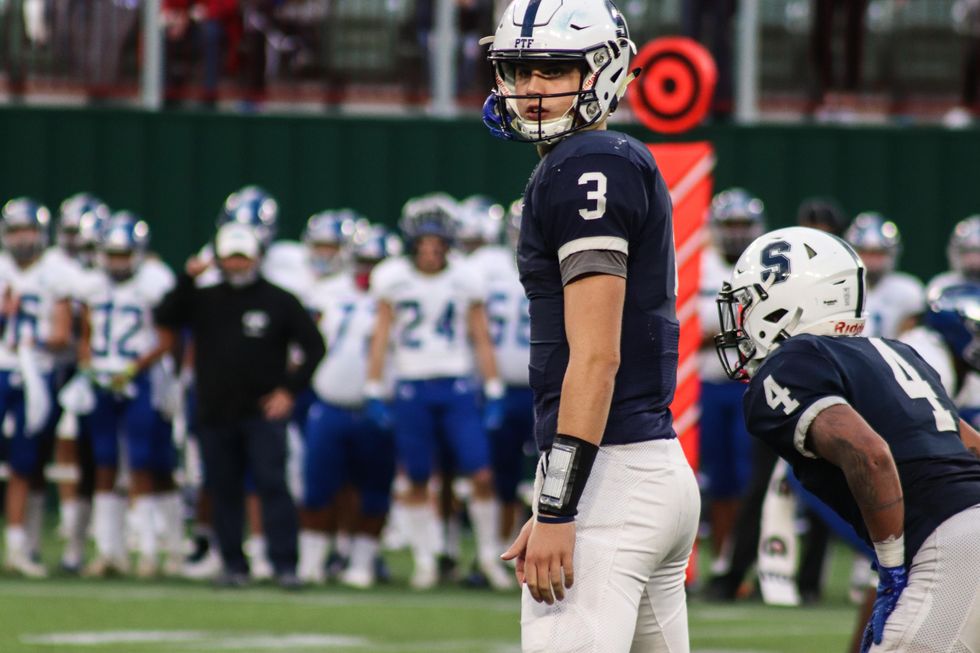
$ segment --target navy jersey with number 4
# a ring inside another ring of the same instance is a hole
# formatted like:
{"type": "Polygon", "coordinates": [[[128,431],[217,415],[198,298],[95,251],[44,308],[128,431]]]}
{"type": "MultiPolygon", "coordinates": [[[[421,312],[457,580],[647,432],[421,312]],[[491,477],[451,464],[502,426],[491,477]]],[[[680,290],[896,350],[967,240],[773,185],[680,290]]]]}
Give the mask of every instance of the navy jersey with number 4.
{"type": "Polygon", "coordinates": [[[905,508],[906,561],[910,561],[925,539],[941,522],[980,501],[980,461],[966,449],[959,436],[956,406],[945,392],[935,371],[908,345],[890,339],[801,335],[790,338],[772,353],[754,376],[744,399],[746,420],[749,431],[769,444],[790,463],[802,484],[847,520],[866,541],[870,539],[841,469],[815,456],[806,437],[809,426],[822,409],[841,403],[849,404],[887,442],[897,467],[903,489],[905,508]]]}
{"type": "MultiPolygon", "coordinates": [[[[534,393],[537,443],[542,450],[549,449],[556,430],[560,392],[570,353],[565,331],[562,263],[580,253],[597,251],[624,255],[626,283],[621,342],[621,361],[602,445],[675,437],[669,406],[675,390],[679,328],[675,313],[676,275],[671,206],[667,188],[648,148],[633,138],[611,131],[587,131],[565,139],[541,160],[526,189],[518,252],[518,267],[529,302],[531,325],[530,383],[534,393]]],[[[622,270],[614,269],[609,272],[623,277],[622,270]]]]}

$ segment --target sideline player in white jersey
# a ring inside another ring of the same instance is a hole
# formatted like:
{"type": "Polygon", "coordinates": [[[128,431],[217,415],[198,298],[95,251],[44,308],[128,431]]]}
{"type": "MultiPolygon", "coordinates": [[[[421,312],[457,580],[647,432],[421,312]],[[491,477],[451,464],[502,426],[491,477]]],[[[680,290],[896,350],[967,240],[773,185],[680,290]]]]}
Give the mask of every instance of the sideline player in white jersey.
{"type": "Polygon", "coordinates": [[[378,314],[369,357],[368,382],[365,387],[367,414],[381,426],[390,425],[393,416],[399,463],[408,476],[412,488],[405,494],[404,509],[407,532],[415,563],[411,584],[418,589],[432,588],[437,579],[436,556],[441,547],[438,519],[428,492],[439,437],[443,437],[460,476],[469,476],[474,490],[468,506],[476,537],[478,566],[495,587],[508,583],[498,560],[498,507],[494,499],[489,449],[472,372],[474,351],[488,403],[500,402],[505,389],[498,376],[484,309],[485,289],[466,262],[451,260],[448,256],[453,239],[453,204],[432,197],[406,203],[400,223],[410,255],[386,260],[371,275],[371,293],[378,301],[378,314]],[[397,385],[391,413],[383,402],[385,393],[383,380],[389,346],[397,385]]]}
{"type": "Polygon", "coordinates": [[[926,295],[930,298],[936,295],[944,287],[965,282],[980,283],[980,214],[969,216],[958,222],[951,233],[947,248],[947,257],[950,269],[937,275],[928,282],[926,289],[926,295]]]}
{"type": "Polygon", "coordinates": [[[537,144],[541,158],[526,189],[518,255],[521,280],[530,301],[531,328],[530,379],[535,401],[535,436],[541,455],[533,515],[504,557],[517,560],[517,576],[526,587],[522,597],[522,645],[525,652],[644,651],[689,651],[684,575],[697,530],[699,500],[696,480],[676,437],[669,408],[676,384],[679,329],[676,313],[676,272],[671,205],[667,187],[647,146],[624,134],[606,129],[608,116],[615,110],[637,72],[629,67],[634,48],[624,17],[610,0],[514,0],[503,14],[487,56],[494,67],[497,86],[484,105],[484,122],[495,137],[537,144]]]}
{"type": "Polygon", "coordinates": [[[43,467],[46,453],[53,444],[49,439],[53,434],[51,405],[53,401],[51,379],[57,352],[69,346],[71,323],[70,290],[64,281],[71,273],[53,258],[43,259],[50,220],[48,209],[31,199],[20,198],[8,201],[0,213],[4,251],[0,255],[0,293],[3,297],[0,350],[0,420],[3,432],[0,444],[10,471],[6,494],[5,568],[30,577],[43,577],[47,572],[34,558],[38,553],[43,514],[43,467]],[[36,496],[28,498],[33,488],[36,496]]]}
{"type": "Polygon", "coordinates": [[[119,465],[120,439],[125,441],[139,557],[137,573],[140,577],[154,577],[159,569],[156,522],[166,523],[168,566],[175,573],[179,565],[181,534],[181,502],[168,482],[172,477],[175,456],[169,423],[164,413],[165,380],[157,364],[172,343],[159,342],[151,311],[175,284],[174,274],[164,274],[159,267],[148,266],[145,257],[151,239],[148,225],[129,212],[115,214],[105,228],[99,252],[99,272],[92,277],[83,297],[83,326],[78,363],[95,385],[95,406],[87,419],[96,469],[93,517],[97,556],[85,569],[86,575],[95,576],[127,572],[129,567],[123,537],[126,502],[115,494],[116,472],[119,465]]]}
{"type": "Polygon", "coordinates": [[[896,270],[902,247],[900,232],[895,224],[876,212],[862,212],[856,216],[843,237],[858,253],[865,265],[867,286],[865,306],[868,314],[864,333],[866,337],[895,338],[914,326],[925,307],[925,293],[922,282],[911,275],[896,270]]]}
{"type": "Polygon", "coordinates": [[[401,254],[401,242],[382,228],[363,225],[345,248],[351,260],[351,267],[319,282],[314,288],[306,304],[319,315],[319,326],[329,352],[312,377],[317,399],[310,408],[305,431],[304,494],[300,516],[300,555],[297,575],[305,582],[323,583],[330,523],[340,520],[338,499],[342,489],[352,487],[359,497],[356,514],[342,516],[352,529],[348,565],[339,578],[343,584],[365,589],[375,584],[375,559],[379,552],[379,539],[390,505],[395,465],[394,439],[390,429],[382,429],[364,414],[364,387],[367,376],[367,351],[375,323],[376,301],[368,292],[371,271],[382,259],[401,254]]]}
{"type": "Polygon", "coordinates": [[[474,254],[474,259],[483,252],[494,254],[484,257],[477,269],[483,276],[487,290],[486,310],[499,373],[506,389],[499,414],[487,413],[485,421],[489,436],[495,488],[501,504],[501,516],[499,534],[501,541],[512,541],[525,517],[524,510],[518,496],[518,486],[525,477],[525,469],[533,470],[534,458],[533,434],[534,420],[533,396],[529,385],[530,329],[529,303],[520,280],[515,253],[519,236],[523,201],[516,200],[506,215],[505,228],[508,246],[486,245],[474,254]]]}
{"type": "Polygon", "coordinates": [[[702,333],[702,344],[699,354],[699,371],[701,379],[700,416],[699,428],[701,465],[699,473],[705,495],[710,501],[710,522],[715,575],[725,573],[730,555],[730,536],[733,530],[752,467],[752,446],[750,436],[745,428],[742,407],[743,385],[728,379],[718,360],[714,347],[714,336],[720,329],[716,304],[717,292],[730,277],[733,265],[747,246],[765,231],[766,216],[763,201],[740,188],[732,188],[719,192],[713,199],[707,215],[711,244],[702,251],[698,312],[702,333]]]}
{"type": "MultiPolygon", "coordinates": [[[[89,437],[79,437],[80,424],[76,414],[65,415],[59,404],[52,406],[59,416],[55,438],[54,458],[59,470],[76,470],[58,479],[60,521],[58,530],[65,543],[61,560],[61,568],[70,573],[79,573],[83,561],[90,520],[94,475],[89,437]]],[[[46,250],[43,259],[53,258],[66,269],[65,283],[73,286],[73,337],[78,333],[79,304],[78,289],[84,287],[86,277],[92,273],[98,236],[111,213],[109,208],[103,201],[91,194],[82,192],[71,196],[61,203],[55,231],[57,242],[46,250]]],[[[77,363],[77,343],[58,354],[55,375],[59,389],[72,375],[77,363]]]]}

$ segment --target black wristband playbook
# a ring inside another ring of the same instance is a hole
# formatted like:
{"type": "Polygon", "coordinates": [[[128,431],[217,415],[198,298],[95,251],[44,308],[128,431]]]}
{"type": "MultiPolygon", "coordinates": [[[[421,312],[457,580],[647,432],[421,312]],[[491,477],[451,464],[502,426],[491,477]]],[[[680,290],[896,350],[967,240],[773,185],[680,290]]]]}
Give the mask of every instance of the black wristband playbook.
{"type": "Polygon", "coordinates": [[[538,502],[537,521],[544,523],[565,523],[574,521],[578,504],[583,492],[599,449],[597,445],[572,436],[557,434],[547,458],[547,469],[538,502]]]}

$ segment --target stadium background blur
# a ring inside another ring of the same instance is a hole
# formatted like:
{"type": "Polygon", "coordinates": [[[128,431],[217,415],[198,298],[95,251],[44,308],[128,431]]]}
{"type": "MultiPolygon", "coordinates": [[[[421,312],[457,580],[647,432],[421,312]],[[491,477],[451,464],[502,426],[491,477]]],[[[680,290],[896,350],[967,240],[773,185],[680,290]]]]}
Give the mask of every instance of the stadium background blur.
{"type": "MultiPolygon", "coordinates": [[[[153,247],[175,270],[213,236],[215,216],[229,192],[250,182],[272,191],[280,206],[279,237],[297,238],[310,214],[328,207],[349,207],[393,227],[407,198],[438,190],[460,197],[483,193],[506,205],[521,193],[537,157],[532,149],[489,139],[477,116],[491,80],[475,39],[492,32],[502,1],[308,0],[238,2],[7,0],[0,35],[0,199],[29,195],[52,207],[82,189],[141,215],[153,228],[153,247]]],[[[669,137],[648,132],[625,107],[613,117],[614,126],[649,143],[706,139],[716,148],[715,190],[743,186],[765,202],[769,229],[794,224],[798,203],[814,195],[835,197],[850,218],[865,209],[879,211],[899,225],[905,245],[899,267],[925,281],[947,268],[946,245],[954,223],[980,210],[976,172],[980,167],[980,130],[975,128],[977,3],[969,0],[871,0],[865,3],[859,85],[821,94],[811,55],[814,3],[810,0],[743,0],[725,29],[733,40],[734,94],[718,100],[712,117],[692,132],[669,137]],[[756,14],[750,30],[739,24],[744,12],[756,14]]],[[[411,595],[400,583],[364,594],[334,587],[291,597],[261,587],[232,598],[182,581],[104,582],[58,578],[38,582],[3,580],[0,584],[0,649],[7,651],[67,651],[87,641],[88,651],[281,650],[516,651],[518,603],[515,596],[474,594],[448,587],[432,595],[411,595]]],[[[693,599],[691,631],[695,651],[844,651],[855,618],[847,600],[848,556],[834,558],[823,603],[790,612],[748,601],[725,607],[693,599]]],[[[683,33],[685,0],[620,0],[638,45],[659,36],[683,33]]],[[[841,16],[832,40],[839,73],[846,47],[841,16]]],[[[395,577],[404,576],[408,559],[397,553],[391,562],[395,577]]]]}

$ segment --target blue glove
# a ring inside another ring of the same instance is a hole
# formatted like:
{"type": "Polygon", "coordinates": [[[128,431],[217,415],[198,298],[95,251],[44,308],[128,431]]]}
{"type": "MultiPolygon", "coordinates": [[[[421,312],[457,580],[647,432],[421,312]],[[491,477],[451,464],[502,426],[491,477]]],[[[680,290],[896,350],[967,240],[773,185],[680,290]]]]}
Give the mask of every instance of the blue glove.
{"type": "Polygon", "coordinates": [[[485,403],[483,414],[483,422],[484,428],[488,431],[496,431],[501,429],[503,425],[505,417],[505,405],[503,399],[488,399],[485,403]]]}
{"type": "Polygon", "coordinates": [[[895,608],[901,594],[908,582],[908,574],[904,566],[898,567],[878,567],[879,581],[877,589],[877,595],[873,607],[871,618],[864,632],[860,652],[865,653],[871,648],[872,643],[876,645],[882,642],[884,626],[888,618],[895,608]]]}
{"type": "Polygon", "coordinates": [[[379,428],[385,430],[389,430],[393,424],[393,419],[388,405],[382,399],[368,399],[365,404],[364,410],[367,418],[379,428]]]}

